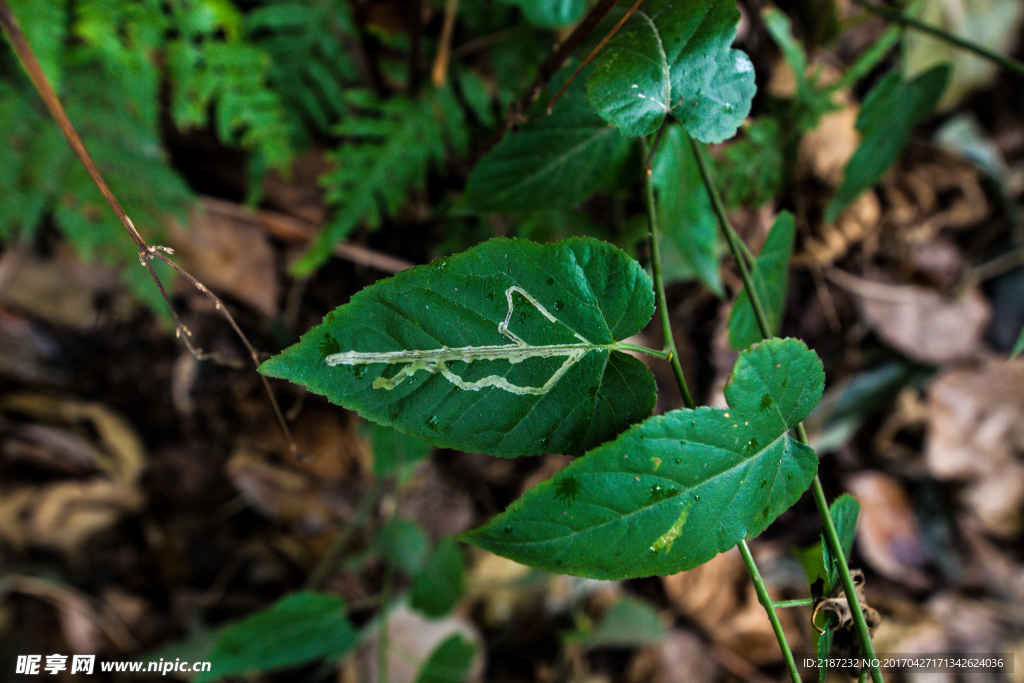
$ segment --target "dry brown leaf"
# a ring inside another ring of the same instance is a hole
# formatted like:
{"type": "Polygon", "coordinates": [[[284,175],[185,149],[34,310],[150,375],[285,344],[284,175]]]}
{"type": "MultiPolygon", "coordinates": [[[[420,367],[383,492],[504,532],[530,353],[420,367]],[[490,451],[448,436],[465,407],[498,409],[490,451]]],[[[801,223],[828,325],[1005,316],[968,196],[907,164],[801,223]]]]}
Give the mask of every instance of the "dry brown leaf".
{"type": "Polygon", "coordinates": [[[258,225],[254,213],[244,207],[219,200],[203,199],[190,211],[187,228],[174,220],[168,223],[171,244],[180,258],[181,265],[207,286],[245,303],[267,316],[276,316],[280,291],[274,256],[265,232],[258,225]]]}
{"type": "Polygon", "coordinates": [[[345,515],[350,506],[339,497],[333,496],[329,491],[313,482],[306,474],[269,464],[244,448],[237,451],[226,464],[226,473],[247,503],[261,514],[287,524],[296,524],[303,532],[319,532],[330,528],[345,515]]]}
{"type": "Polygon", "coordinates": [[[0,295],[1,302],[53,323],[70,326],[84,331],[95,328],[97,320],[96,302],[102,297],[110,299],[110,309],[118,319],[127,320],[138,306],[126,293],[116,271],[98,264],[83,263],[69,246],[63,243],[58,245],[52,258],[41,258],[31,255],[20,266],[0,295]]]}
{"type": "Polygon", "coordinates": [[[0,496],[0,537],[18,549],[29,545],[49,548],[73,554],[93,535],[113,525],[122,517],[141,508],[144,500],[138,490],[127,482],[114,482],[101,479],[81,481],[65,481],[38,487],[23,486],[0,496]]]}
{"type": "MultiPolygon", "coordinates": [[[[667,595],[677,611],[691,619],[703,629],[711,639],[755,664],[760,665],[780,662],[782,657],[774,632],[747,574],[738,549],[733,548],[694,569],[661,578],[667,595]]],[[[792,643],[797,630],[791,612],[781,611],[779,616],[792,643]]]]}
{"type": "Polygon", "coordinates": [[[842,180],[846,166],[859,145],[861,136],[857,131],[855,125],[859,112],[859,107],[851,104],[822,116],[818,126],[804,135],[800,141],[798,159],[802,172],[816,177],[834,187],[838,187],[842,180]]]}
{"type": "MultiPolygon", "coordinates": [[[[469,621],[459,616],[450,615],[439,619],[428,619],[401,603],[396,609],[384,612],[388,620],[387,657],[388,683],[412,683],[417,680],[420,669],[435,648],[452,635],[459,635],[477,646],[469,674],[465,680],[469,683],[480,681],[484,670],[484,641],[476,627],[469,621]]],[[[360,683],[376,683],[378,679],[377,652],[378,628],[369,629],[370,637],[360,649],[356,659],[360,683]]]]}
{"type": "Polygon", "coordinates": [[[1024,505],[1024,461],[1020,457],[1024,447],[1024,358],[1007,361],[993,359],[976,366],[948,370],[935,379],[928,388],[929,415],[926,442],[926,462],[933,475],[941,479],[952,479],[970,482],[961,495],[962,501],[972,510],[987,531],[1002,537],[1013,536],[1021,530],[1024,505]]]}
{"type": "Polygon", "coordinates": [[[144,499],[137,485],[145,464],[141,441],[126,420],[101,404],[41,394],[22,393],[6,395],[0,400],[0,412],[6,415],[3,422],[22,438],[3,450],[5,456],[32,457],[33,463],[57,474],[93,474],[85,479],[58,480],[47,484],[7,481],[0,496],[0,536],[16,548],[28,546],[46,547],[71,554],[78,552],[91,536],[114,525],[122,517],[141,508],[144,499]]]}
{"type": "MultiPolygon", "coordinates": [[[[135,483],[144,468],[144,453],[141,441],[127,420],[102,404],[39,393],[11,393],[0,398],[0,412],[6,412],[30,419],[34,425],[51,425],[49,442],[55,446],[62,445],[67,456],[81,460],[80,464],[94,468],[118,480],[135,483]],[[65,437],[59,439],[53,433],[53,429],[66,431],[65,437]],[[72,450],[66,450],[82,440],[89,440],[72,450]]],[[[37,433],[42,434],[44,430],[36,429],[37,433]]]]}
{"type": "Polygon", "coordinates": [[[537,586],[525,586],[526,580],[531,572],[530,568],[489,552],[481,551],[476,556],[467,577],[467,599],[478,600],[482,603],[481,616],[484,623],[490,625],[503,623],[509,620],[521,605],[537,592],[537,586]]]}
{"type": "Polygon", "coordinates": [[[627,677],[628,681],[639,683],[690,683],[696,681],[715,681],[718,668],[713,658],[708,657],[707,646],[700,637],[689,631],[681,629],[673,629],[660,646],[641,649],[631,662],[627,677]]]}
{"type": "Polygon", "coordinates": [[[921,540],[921,534],[912,505],[900,482],[887,474],[865,471],[852,476],[847,482],[847,489],[861,502],[861,510],[857,528],[857,541],[861,554],[874,569],[887,578],[915,588],[925,588],[929,582],[923,571],[928,559],[921,540]]]}
{"type": "Polygon", "coordinates": [[[975,355],[982,349],[981,338],[990,317],[990,305],[978,290],[972,289],[956,299],[948,299],[937,291],[915,285],[890,285],[861,279],[839,270],[831,270],[826,273],[830,279],[854,294],[864,319],[881,338],[911,359],[933,364],[940,364],[975,355]]]}

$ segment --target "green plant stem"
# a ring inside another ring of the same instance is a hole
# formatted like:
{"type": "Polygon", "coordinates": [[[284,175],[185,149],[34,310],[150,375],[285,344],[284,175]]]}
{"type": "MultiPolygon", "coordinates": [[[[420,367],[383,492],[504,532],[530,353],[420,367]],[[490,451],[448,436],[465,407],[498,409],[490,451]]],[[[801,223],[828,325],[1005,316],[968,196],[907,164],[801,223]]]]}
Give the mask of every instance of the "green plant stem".
{"type": "Polygon", "coordinates": [[[751,256],[729,222],[724,205],[716,189],[703,148],[696,140],[688,136],[692,152],[697,163],[702,180],[711,200],[712,207],[729,248],[738,266],[744,286],[747,290],[761,335],[766,339],[774,336],[763,307],[754,287],[748,263],[748,259],[752,262],[751,256]]]}
{"type": "Polygon", "coordinates": [[[773,604],[776,609],[781,609],[799,607],[812,606],[814,602],[813,598],[805,598],[803,599],[798,599],[783,601],[774,601],[773,604]]]}
{"type": "Polygon", "coordinates": [[[997,64],[1020,77],[1024,77],[1024,64],[1012,58],[999,54],[976,43],[952,34],[940,28],[924,23],[897,10],[875,4],[866,0],[854,0],[855,4],[870,12],[906,27],[910,27],[944,41],[955,46],[974,53],[997,64]]]}
{"type": "Polygon", "coordinates": [[[640,138],[641,153],[646,162],[643,170],[649,230],[649,238],[654,286],[657,299],[659,316],[666,351],[685,406],[690,409],[695,409],[695,403],[689,391],[678,357],[670,322],[661,263],[656,208],[653,185],[651,180],[652,172],[651,158],[654,151],[649,151],[645,138],[640,138]]]}
{"type": "Polygon", "coordinates": [[[381,491],[381,482],[377,481],[365,492],[356,509],[343,527],[335,537],[330,546],[320,559],[309,575],[304,585],[304,590],[315,590],[320,588],[330,575],[354,534],[364,523],[373,505],[378,501],[381,491]]]}
{"type": "MultiPolygon", "coordinates": [[[[819,477],[815,476],[812,485],[812,494],[821,515],[825,539],[836,562],[845,594],[864,657],[873,662],[877,661],[876,654],[857,594],[836,529],[828,509],[828,504],[819,477]]],[[[882,675],[879,667],[875,664],[870,667],[873,683],[883,683],[882,675]]],[[[806,444],[806,433],[801,423],[797,428],[797,434],[801,441],[806,444]]]]}
{"type": "Polygon", "coordinates": [[[643,346],[619,342],[614,346],[617,350],[638,352],[657,358],[660,360],[668,360],[671,354],[669,351],[652,349],[643,346]]]}
{"type": "MultiPolygon", "coordinates": [[[[670,359],[674,374],[685,404],[687,408],[694,409],[695,404],[689,392],[677,355],[669,318],[660,258],[657,217],[653,185],[651,181],[654,150],[649,151],[645,140],[641,137],[641,152],[645,161],[644,178],[649,226],[649,236],[654,283],[666,349],[671,354],[670,359]]],[[[745,540],[741,540],[739,546],[743,559],[760,601],[768,616],[775,633],[793,683],[801,683],[792,652],[773,603],[747,544],[745,540]]],[[[664,124],[655,139],[656,143],[660,138],[664,124]]]]}
{"type": "MultiPolygon", "coordinates": [[[[836,561],[863,655],[871,661],[876,661],[874,647],[838,536],[829,511],[829,507],[819,478],[816,474],[812,483],[813,496],[822,521],[825,541],[836,561]]],[[[754,287],[738,237],[729,222],[709,169],[703,150],[698,142],[690,138],[691,147],[696,158],[703,182],[712,202],[712,206],[731,252],[739,267],[741,276],[763,337],[767,340],[773,336],[757,292],[754,287]]],[[[873,665],[870,670],[873,683],[885,683],[879,666],[873,665]]],[[[795,429],[799,442],[808,445],[806,430],[801,422],[795,429]]]]}
{"type": "Polygon", "coordinates": [[[768,616],[783,654],[785,663],[793,683],[800,683],[801,679],[794,657],[776,611],[776,604],[771,600],[765,584],[747,544],[746,540],[741,540],[738,546],[749,574],[754,584],[759,601],[765,610],[768,616]]]}

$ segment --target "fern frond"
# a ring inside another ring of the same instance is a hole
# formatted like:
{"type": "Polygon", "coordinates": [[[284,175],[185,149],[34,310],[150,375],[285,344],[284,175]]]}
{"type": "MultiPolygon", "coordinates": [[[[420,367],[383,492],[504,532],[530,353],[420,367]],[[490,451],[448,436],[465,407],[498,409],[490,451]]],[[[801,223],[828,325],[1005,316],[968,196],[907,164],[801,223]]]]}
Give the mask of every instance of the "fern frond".
{"type": "Polygon", "coordinates": [[[457,152],[463,151],[467,140],[463,113],[449,91],[445,89],[431,92],[419,100],[395,99],[380,101],[367,92],[350,92],[347,97],[350,103],[357,107],[358,114],[350,116],[334,130],[348,140],[328,156],[337,166],[320,178],[327,200],[338,209],[311,247],[293,267],[295,274],[309,274],[328,258],[333,247],[362,222],[369,228],[377,228],[386,214],[396,211],[411,189],[422,186],[431,167],[444,161],[449,145],[457,152]]]}
{"type": "Polygon", "coordinates": [[[68,19],[67,2],[63,0],[9,0],[9,4],[14,12],[25,35],[43,70],[57,94],[62,91],[65,42],[68,19]]]}
{"type": "Polygon", "coordinates": [[[267,85],[271,59],[265,51],[241,40],[241,17],[229,2],[195,4],[186,2],[176,6],[180,36],[169,43],[166,51],[168,72],[172,86],[171,113],[176,125],[183,128],[205,125],[210,107],[218,138],[227,145],[237,144],[263,157],[267,166],[285,168],[293,157],[292,140],[295,131],[288,123],[284,106],[279,95],[267,85]],[[206,11],[214,4],[223,11],[210,17],[206,11]]]}
{"type": "Polygon", "coordinates": [[[282,97],[297,117],[296,128],[308,126],[321,133],[327,132],[343,117],[344,86],[355,80],[357,73],[345,42],[357,35],[350,14],[349,3],[344,0],[262,0],[262,4],[249,13],[246,22],[252,41],[272,57],[269,75],[271,85],[282,97]]]}

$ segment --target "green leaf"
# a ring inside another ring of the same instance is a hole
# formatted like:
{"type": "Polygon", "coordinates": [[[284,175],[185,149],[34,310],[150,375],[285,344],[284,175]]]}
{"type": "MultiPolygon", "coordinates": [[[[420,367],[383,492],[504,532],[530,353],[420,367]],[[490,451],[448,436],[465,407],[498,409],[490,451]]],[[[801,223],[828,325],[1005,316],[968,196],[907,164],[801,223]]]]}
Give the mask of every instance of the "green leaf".
{"type": "Polygon", "coordinates": [[[552,28],[557,28],[573,24],[581,19],[587,8],[587,0],[503,0],[508,3],[519,6],[530,21],[536,25],[552,28]]]}
{"type": "MultiPolygon", "coordinates": [[[[785,305],[789,264],[795,237],[795,225],[793,215],[784,211],[778,215],[751,269],[751,276],[772,332],[777,333],[780,328],[785,305]]],[[[740,291],[732,308],[729,320],[729,340],[733,350],[740,350],[761,340],[763,336],[757,322],[748,293],[745,289],[740,291]]]]}
{"type": "Polygon", "coordinates": [[[434,445],[506,456],[533,455],[552,452],[583,453],[650,414],[656,398],[653,378],[642,362],[622,352],[619,342],[643,329],[654,312],[652,281],[640,265],[612,245],[588,238],[573,238],[549,245],[538,245],[523,240],[495,239],[460,254],[402,272],[365,289],[329,315],[297,344],[261,365],[261,373],[294,381],[376,422],[390,425],[434,445]]]}
{"type": "Polygon", "coordinates": [[[658,644],[664,640],[667,634],[667,630],[658,613],[649,603],[629,596],[625,596],[609,608],[597,628],[579,641],[585,648],[609,647],[632,648],[658,644]]]}
{"type": "Polygon", "coordinates": [[[415,521],[403,518],[395,518],[388,521],[380,530],[376,540],[376,546],[389,560],[400,568],[408,575],[412,575],[418,571],[423,563],[428,548],[428,539],[426,534],[415,521]]]}
{"type": "Polygon", "coordinates": [[[761,206],[774,198],[782,188],[786,163],[783,149],[786,142],[778,120],[766,115],[755,120],[741,129],[742,136],[723,148],[719,156],[714,161],[716,182],[723,202],[727,208],[745,207],[750,208],[761,206]]]}
{"type": "Polygon", "coordinates": [[[476,165],[468,180],[464,201],[470,208],[483,212],[529,213],[544,209],[568,207],[583,201],[596,191],[608,185],[617,178],[619,168],[629,155],[631,142],[597,116],[586,101],[581,88],[573,88],[558,103],[551,115],[530,121],[517,132],[508,135],[476,165]]]}
{"type": "Polygon", "coordinates": [[[441,539],[434,551],[413,578],[410,594],[410,605],[429,617],[436,618],[448,613],[458,602],[462,595],[465,585],[465,571],[462,557],[455,541],[450,536],[441,539]]]}
{"type": "Polygon", "coordinates": [[[681,126],[671,126],[665,132],[653,164],[651,180],[657,193],[658,223],[663,235],[662,254],[667,280],[695,277],[720,297],[724,295],[719,266],[722,247],[718,237],[718,225],[711,207],[711,201],[702,183],[698,167],[681,126]]]}
{"type": "Polygon", "coordinates": [[[807,490],[817,470],[816,453],[787,434],[809,413],[822,394],[824,375],[819,357],[798,340],[771,339],[741,353],[724,393],[731,408],[680,409],[644,421],[613,441],[590,452],[527,493],[484,527],[464,533],[462,539],[520,563],[549,571],[605,579],[617,579],[670,574],[692,568],[760,532],[807,490]]]}
{"type": "Polygon", "coordinates": [[[195,679],[197,683],[242,674],[259,672],[297,666],[321,659],[338,659],[356,644],[357,633],[347,618],[344,604],[338,596],[324,593],[298,592],[283,598],[273,605],[219,631],[214,646],[204,658],[211,663],[211,670],[201,674],[195,679]]]}
{"type": "Polygon", "coordinates": [[[373,454],[373,471],[375,476],[380,477],[398,476],[400,480],[410,468],[430,455],[432,449],[429,445],[420,440],[387,427],[371,423],[370,430],[370,437],[373,454]]]}
{"type": "Polygon", "coordinates": [[[417,677],[416,683],[463,683],[468,675],[476,652],[476,645],[461,635],[456,633],[448,637],[433,651],[417,677]]]}
{"type": "Polygon", "coordinates": [[[752,64],[746,54],[730,48],[740,16],[735,0],[646,0],[594,60],[594,69],[588,81],[588,96],[602,117],[629,136],[647,135],[657,130],[668,113],[672,113],[694,138],[706,142],[719,142],[732,136],[747,115],[756,89],[752,64]]]}
{"type": "Polygon", "coordinates": [[[824,625],[824,632],[817,634],[817,657],[819,661],[824,661],[823,665],[819,667],[819,683],[826,683],[828,671],[827,661],[832,645],[834,637],[834,630],[830,623],[824,625]]]}
{"type": "Polygon", "coordinates": [[[882,79],[868,95],[859,114],[856,126],[863,136],[862,142],[846,166],[843,180],[825,213],[825,220],[832,223],[847,205],[877,182],[900,154],[910,137],[916,124],[930,113],[941,96],[949,77],[950,69],[946,64],[931,69],[908,82],[903,81],[899,71],[895,69],[882,79]]]}
{"type": "MultiPolygon", "coordinates": [[[[845,558],[849,559],[852,550],[860,507],[859,502],[852,496],[848,494],[842,494],[830,505],[830,515],[835,526],[845,558]]],[[[823,563],[828,571],[828,580],[824,592],[827,596],[839,582],[839,572],[832,557],[827,544],[822,540],[823,563]]]]}
{"type": "Polygon", "coordinates": [[[1022,328],[1021,332],[1010,354],[1010,358],[1012,358],[1024,351],[1024,328],[1022,328]]]}
{"type": "Polygon", "coordinates": [[[336,166],[320,178],[328,200],[336,211],[310,248],[291,268],[295,275],[309,275],[328,259],[334,246],[363,222],[370,228],[378,227],[387,213],[396,211],[412,188],[422,186],[432,165],[442,162],[446,158],[449,143],[458,149],[465,148],[464,119],[460,107],[448,88],[429,93],[417,101],[400,98],[381,101],[367,92],[350,92],[347,96],[359,113],[334,128],[334,134],[346,137],[346,142],[327,156],[336,166]]]}
{"type": "Polygon", "coordinates": [[[11,0],[10,5],[15,16],[44,73],[55,91],[61,94],[63,79],[63,65],[66,42],[65,38],[69,17],[68,4],[60,0],[11,0]]]}

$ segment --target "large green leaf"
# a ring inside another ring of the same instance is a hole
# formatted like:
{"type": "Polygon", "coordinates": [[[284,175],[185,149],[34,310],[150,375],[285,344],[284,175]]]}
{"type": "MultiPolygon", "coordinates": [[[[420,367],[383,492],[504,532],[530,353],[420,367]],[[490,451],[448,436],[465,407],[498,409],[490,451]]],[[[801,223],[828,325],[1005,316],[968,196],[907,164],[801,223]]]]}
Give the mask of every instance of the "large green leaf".
{"type": "Polygon", "coordinates": [[[818,463],[814,451],[790,437],[788,432],[808,414],[822,395],[824,377],[820,359],[800,341],[772,339],[742,352],[724,392],[731,408],[682,409],[649,419],[579,459],[553,477],[535,487],[484,527],[464,533],[461,538],[512,560],[549,571],[607,579],[669,574],[695,567],[746,538],[754,537],[801,496],[814,477],[818,463]]]}
{"type": "MultiPolygon", "coordinates": [[[[777,334],[781,325],[784,310],[788,280],[789,264],[795,237],[795,223],[792,213],[782,211],[777,217],[751,269],[751,278],[773,333],[777,334]]],[[[763,335],[757,322],[748,293],[744,287],[738,295],[730,313],[729,324],[729,341],[733,349],[740,350],[763,339],[763,335]]]]}
{"type": "Polygon", "coordinates": [[[861,193],[876,183],[899,155],[910,138],[915,125],[932,111],[942,94],[949,77],[950,69],[946,64],[931,69],[908,82],[903,80],[899,70],[894,70],[884,77],[869,93],[859,114],[856,126],[863,136],[861,143],[846,167],[843,180],[825,213],[825,220],[832,223],[841,211],[861,193]]]}
{"type": "Polygon", "coordinates": [[[219,631],[214,646],[205,657],[211,664],[211,670],[196,678],[197,683],[240,674],[265,671],[302,665],[323,658],[338,659],[356,644],[357,634],[347,617],[344,603],[335,594],[300,592],[289,595],[268,608],[246,618],[219,631]]]}
{"type": "Polygon", "coordinates": [[[678,126],[672,126],[666,130],[653,164],[651,181],[658,195],[657,209],[660,229],[664,237],[662,245],[663,268],[668,279],[697,278],[720,297],[724,294],[719,266],[722,250],[718,235],[718,226],[708,194],[701,181],[699,169],[686,138],[686,133],[678,126]]]}
{"type": "Polygon", "coordinates": [[[555,107],[551,115],[532,120],[515,133],[508,135],[477,164],[468,180],[464,202],[473,209],[481,211],[520,213],[570,206],[585,200],[594,192],[618,178],[619,168],[629,155],[630,141],[604,122],[587,102],[581,88],[573,88],[555,107]]]}
{"type": "Polygon", "coordinates": [[[646,0],[594,60],[594,70],[588,81],[588,96],[602,117],[630,136],[646,135],[656,130],[671,112],[696,139],[706,142],[719,142],[732,136],[747,115],[756,89],[752,64],[746,54],[731,48],[740,16],[735,0],[646,0]]]}
{"type": "Polygon", "coordinates": [[[653,377],[640,361],[622,352],[620,341],[640,331],[653,316],[653,284],[640,265],[614,246],[588,238],[574,238],[543,246],[522,240],[495,239],[460,254],[399,273],[359,292],[291,347],[260,366],[261,373],[294,381],[376,422],[391,425],[435,445],[506,456],[530,455],[553,452],[580,453],[609,439],[652,412],[655,396],[653,377]]]}

